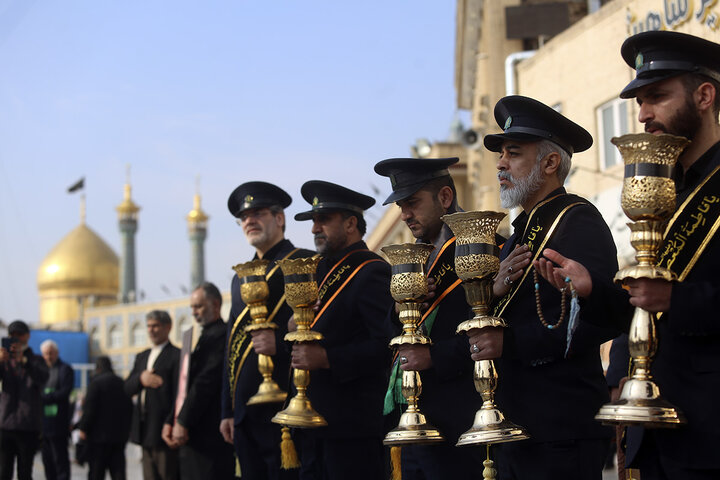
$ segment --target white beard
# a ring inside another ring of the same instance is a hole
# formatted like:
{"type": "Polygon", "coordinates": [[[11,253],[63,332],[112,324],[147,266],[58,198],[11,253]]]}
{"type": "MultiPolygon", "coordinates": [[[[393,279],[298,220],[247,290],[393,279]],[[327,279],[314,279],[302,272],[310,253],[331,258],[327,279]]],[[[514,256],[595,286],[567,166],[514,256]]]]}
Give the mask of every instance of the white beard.
{"type": "Polygon", "coordinates": [[[539,162],[536,163],[532,170],[526,177],[517,179],[510,174],[504,171],[498,172],[498,178],[508,180],[513,184],[512,188],[501,184],[500,198],[502,208],[510,209],[520,206],[530,197],[540,190],[544,181],[539,162]]]}

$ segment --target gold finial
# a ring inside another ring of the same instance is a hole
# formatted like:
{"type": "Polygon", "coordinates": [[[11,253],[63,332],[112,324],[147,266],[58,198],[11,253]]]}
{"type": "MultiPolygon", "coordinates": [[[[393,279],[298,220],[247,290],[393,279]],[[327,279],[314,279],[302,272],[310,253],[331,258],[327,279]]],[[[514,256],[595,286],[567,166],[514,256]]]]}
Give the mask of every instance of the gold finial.
{"type": "Polygon", "coordinates": [[[86,222],[86,200],[85,193],[82,193],[80,197],[80,221],[83,226],[86,222]]]}
{"type": "Polygon", "coordinates": [[[130,217],[134,219],[141,208],[133,202],[131,198],[130,171],[130,163],[126,167],[126,182],[124,186],[124,195],[123,202],[115,208],[119,216],[125,218],[130,217]]]}
{"type": "Polygon", "coordinates": [[[200,180],[200,176],[198,174],[196,177],[196,193],[194,194],[193,209],[189,212],[187,216],[187,220],[191,227],[194,226],[201,227],[205,225],[209,217],[201,208],[201,197],[199,191],[200,180]]]}

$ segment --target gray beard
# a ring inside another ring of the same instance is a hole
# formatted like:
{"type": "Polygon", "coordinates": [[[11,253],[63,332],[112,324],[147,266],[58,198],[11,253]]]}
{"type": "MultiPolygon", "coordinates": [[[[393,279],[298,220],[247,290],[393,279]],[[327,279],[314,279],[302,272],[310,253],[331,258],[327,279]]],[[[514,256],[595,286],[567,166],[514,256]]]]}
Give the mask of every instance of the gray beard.
{"type": "Polygon", "coordinates": [[[501,186],[500,197],[502,208],[511,209],[522,205],[530,197],[539,191],[543,183],[543,178],[539,163],[536,163],[531,172],[526,177],[518,179],[514,178],[511,174],[502,171],[498,173],[498,178],[506,179],[513,183],[513,188],[501,186]]]}

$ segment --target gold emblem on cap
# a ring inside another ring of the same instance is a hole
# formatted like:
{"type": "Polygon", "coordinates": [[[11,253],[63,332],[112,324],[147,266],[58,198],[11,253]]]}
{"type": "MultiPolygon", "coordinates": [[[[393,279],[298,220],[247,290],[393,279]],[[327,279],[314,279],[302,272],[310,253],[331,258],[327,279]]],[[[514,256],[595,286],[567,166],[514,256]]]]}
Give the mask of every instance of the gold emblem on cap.
{"type": "Polygon", "coordinates": [[[511,126],[512,122],[512,117],[510,116],[508,116],[504,125],[504,128],[502,129],[506,130],[511,126]]]}
{"type": "Polygon", "coordinates": [[[638,53],[635,60],[635,66],[636,70],[639,70],[644,64],[644,59],[642,53],[638,53]]]}
{"type": "Polygon", "coordinates": [[[248,194],[248,195],[245,196],[244,201],[246,203],[251,203],[254,199],[254,197],[253,196],[248,194]]]}
{"type": "Polygon", "coordinates": [[[316,195],[313,199],[312,205],[315,206],[317,206],[319,202],[319,200],[317,196],[316,195]]]}

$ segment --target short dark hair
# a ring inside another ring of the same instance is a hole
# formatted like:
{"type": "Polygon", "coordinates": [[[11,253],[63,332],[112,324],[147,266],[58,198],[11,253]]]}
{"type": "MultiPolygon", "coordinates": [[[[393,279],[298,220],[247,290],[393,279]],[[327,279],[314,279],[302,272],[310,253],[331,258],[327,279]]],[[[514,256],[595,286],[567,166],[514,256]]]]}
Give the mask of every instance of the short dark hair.
{"type": "Polygon", "coordinates": [[[201,289],[205,292],[206,299],[213,299],[217,301],[220,306],[222,305],[222,297],[218,288],[213,283],[209,282],[203,282],[194,289],[195,290],[201,289]]]}
{"type": "MultiPolygon", "coordinates": [[[[279,205],[270,205],[272,206],[268,207],[270,211],[273,215],[282,214],[284,217],[284,209],[279,205]]],[[[282,226],[282,232],[284,233],[286,228],[286,224],[287,222],[285,221],[282,226]]]]}
{"type": "Polygon", "coordinates": [[[420,188],[420,190],[427,191],[431,193],[435,201],[440,190],[446,186],[451,188],[453,196],[452,202],[450,206],[447,210],[447,213],[455,213],[458,209],[457,192],[452,176],[448,175],[434,179],[428,182],[420,188]]]}
{"type": "Polygon", "coordinates": [[[700,85],[707,82],[713,86],[715,90],[715,97],[713,105],[713,111],[716,122],[718,122],[718,117],[720,113],[720,82],[714,79],[698,73],[688,73],[680,76],[680,78],[687,95],[691,95],[700,85]]]}
{"type": "Polygon", "coordinates": [[[361,235],[364,236],[366,232],[367,228],[367,224],[362,215],[345,210],[340,211],[342,216],[343,220],[347,219],[352,216],[355,216],[357,219],[357,228],[361,235]]]}
{"type": "Polygon", "coordinates": [[[112,363],[109,357],[104,355],[97,357],[95,364],[95,369],[97,373],[111,372],[112,374],[113,370],[112,363]]]}
{"type": "Polygon", "coordinates": [[[153,310],[146,314],[146,320],[152,319],[156,320],[160,323],[166,325],[172,325],[172,320],[168,312],[164,310],[153,310]]]}

